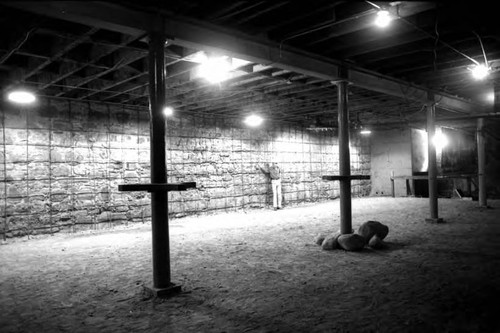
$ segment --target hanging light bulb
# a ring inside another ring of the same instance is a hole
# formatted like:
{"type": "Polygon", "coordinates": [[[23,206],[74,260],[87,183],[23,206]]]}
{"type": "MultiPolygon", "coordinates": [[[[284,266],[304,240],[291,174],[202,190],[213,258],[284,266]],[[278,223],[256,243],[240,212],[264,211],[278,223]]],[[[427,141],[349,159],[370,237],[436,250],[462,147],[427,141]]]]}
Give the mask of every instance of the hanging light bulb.
{"type": "Polygon", "coordinates": [[[244,121],[248,126],[255,127],[259,126],[263,122],[263,118],[257,115],[250,115],[246,117],[244,121]]]}
{"type": "Polygon", "coordinates": [[[231,69],[231,62],[228,57],[222,56],[224,57],[217,57],[209,58],[200,65],[199,70],[199,75],[207,80],[211,83],[219,83],[229,78],[229,73],[231,69]]]}
{"type": "Polygon", "coordinates": [[[489,68],[486,66],[482,64],[477,64],[470,68],[470,69],[474,78],[478,80],[482,80],[483,79],[487,76],[489,75],[489,68]]]}
{"type": "Polygon", "coordinates": [[[360,134],[365,135],[369,135],[373,132],[371,130],[364,128],[366,129],[362,129],[360,132],[360,134]]]}
{"type": "Polygon", "coordinates": [[[375,20],[375,24],[379,27],[382,28],[387,27],[390,23],[392,19],[391,20],[390,13],[386,10],[380,10],[377,12],[377,16],[375,20]]]}
{"type": "Polygon", "coordinates": [[[447,146],[449,142],[447,136],[440,131],[437,131],[435,135],[432,140],[433,143],[436,148],[436,149],[441,150],[447,146]]]}
{"type": "Polygon", "coordinates": [[[165,117],[169,117],[173,115],[174,111],[172,107],[168,106],[165,106],[163,109],[163,114],[165,117]]]}
{"type": "Polygon", "coordinates": [[[30,104],[34,102],[35,102],[36,98],[34,94],[28,91],[22,90],[17,90],[10,92],[7,97],[10,101],[20,104],[30,104]]]}

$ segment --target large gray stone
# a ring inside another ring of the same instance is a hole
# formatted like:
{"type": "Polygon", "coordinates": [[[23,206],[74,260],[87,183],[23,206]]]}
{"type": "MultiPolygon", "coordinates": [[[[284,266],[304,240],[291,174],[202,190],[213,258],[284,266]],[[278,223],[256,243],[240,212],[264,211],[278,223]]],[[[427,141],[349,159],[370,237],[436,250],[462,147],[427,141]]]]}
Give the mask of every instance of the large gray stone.
{"type": "Polygon", "coordinates": [[[369,240],[368,245],[368,246],[374,249],[382,249],[386,247],[386,246],[385,242],[376,235],[375,235],[369,240]]]}
{"type": "Polygon", "coordinates": [[[318,245],[322,245],[323,241],[325,240],[326,236],[326,235],[321,233],[317,235],[314,239],[314,243],[318,245]]]}
{"type": "Polygon", "coordinates": [[[389,228],[385,225],[380,222],[376,221],[367,221],[360,226],[358,230],[358,234],[364,237],[366,242],[368,243],[371,238],[375,235],[376,235],[382,240],[386,237],[389,231],[389,228]]]}
{"type": "Polygon", "coordinates": [[[363,249],[366,243],[366,241],[364,237],[360,235],[356,234],[345,234],[339,236],[337,242],[338,240],[338,245],[345,250],[350,251],[359,251],[363,249]]]}
{"type": "Polygon", "coordinates": [[[321,245],[323,250],[333,250],[338,248],[339,247],[338,243],[338,239],[340,235],[340,233],[336,233],[326,236],[321,245]]]}

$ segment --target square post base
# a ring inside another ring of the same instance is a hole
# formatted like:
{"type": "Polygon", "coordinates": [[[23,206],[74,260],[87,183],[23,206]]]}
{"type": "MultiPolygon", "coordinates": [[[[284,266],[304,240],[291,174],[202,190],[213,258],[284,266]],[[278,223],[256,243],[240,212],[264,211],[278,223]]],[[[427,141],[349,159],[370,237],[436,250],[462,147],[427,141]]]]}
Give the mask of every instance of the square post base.
{"type": "Polygon", "coordinates": [[[446,222],[442,219],[444,218],[427,218],[426,217],[425,222],[430,223],[436,223],[434,224],[440,223],[444,223],[446,222]]]}
{"type": "Polygon", "coordinates": [[[144,292],[150,296],[157,298],[167,298],[174,295],[179,294],[182,290],[181,285],[176,285],[172,283],[171,285],[165,288],[159,288],[144,286],[144,292]]]}

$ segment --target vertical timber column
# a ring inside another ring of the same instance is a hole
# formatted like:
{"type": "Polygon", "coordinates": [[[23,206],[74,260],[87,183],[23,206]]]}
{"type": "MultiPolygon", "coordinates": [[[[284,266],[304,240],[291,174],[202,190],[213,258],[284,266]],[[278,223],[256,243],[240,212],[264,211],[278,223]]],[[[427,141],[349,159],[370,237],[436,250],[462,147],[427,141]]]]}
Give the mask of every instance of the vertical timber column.
{"type": "MultiPolygon", "coordinates": [[[[151,32],[149,36],[149,84],[150,106],[150,142],[151,180],[152,184],[167,183],[166,169],[165,118],[163,117],[162,110],[165,104],[165,76],[164,55],[165,37],[162,32],[163,26],[159,23],[155,31],[151,32]]],[[[169,232],[168,219],[168,191],[152,191],[151,196],[152,220],[152,242],[153,276],[153,291],[167,290],[172,287],[170,267],[169,232]]]]}
{"type": "Polygon", "coordinates": [[[348,96],[348,87],[347,74],[344,69],[340,69],[340,76],[341,80],[337,82],[338,96],[338,110],[339,142],[339,175],[346,178],[340,180],[340,230],[341,234],[352,234],[352,218],[351,195],[350,166],[349,132],[348,96]]]}
{"type": "Polygon", "coordinates": [[[484,132],[483,134],[484,126],[484,118],[479,118],[477,121],[477,140],[478,162],[478,183],[479,191],[478,195],[479,207],[487,207],[486,187],[485,176],[485,149],[484,132]]]}
{"type": "Polygon", "coordinates": [[[435,133],[435,108],[434,95],[429,92],[427,107],[427,123],[428,145],[428,188],[429,196],[430,218],[426,219],[427,222],[431,222],[438,223],[443,221],[438,216],[438,206],[437,183],[437,172],[436,149],[434,141],[435,133]]]}

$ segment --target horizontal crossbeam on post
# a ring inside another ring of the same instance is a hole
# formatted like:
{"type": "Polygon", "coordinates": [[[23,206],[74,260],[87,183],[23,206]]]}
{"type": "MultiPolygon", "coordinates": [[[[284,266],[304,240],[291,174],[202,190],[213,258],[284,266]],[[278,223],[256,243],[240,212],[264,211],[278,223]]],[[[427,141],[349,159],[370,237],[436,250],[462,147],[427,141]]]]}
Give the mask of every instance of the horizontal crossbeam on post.
{"type": "Polygon", "coordinates": [[[118,191],[144,191],[153,192],[184,191],[190,188],[196,188],[196,182],[185,182],[183,183],[175,183],[153,184],[124,184],[118,185],[118,191]]]}
{"type": "MultiPolygon", "coordinates": [[[[441,179],[462,178],[472,178],[477,177],[477,174],[447,174],[443,175],[437,175],[436,178],[441,179]]],[[[405,176],[403,175],[401,176],[391,176],[391,180],[398,179],[421,180],[425,180],[428,179],[428,175],[409,175],[405,176]]]]}
{"type": "Polygon", "coordinates": [[[322,179],[325,180],[331,181],[335,181],[340,180],[338,181],[349,180],[363,180],[370,179],[370,176],[368,175],[352,175],[348,176],[332,175],[328,175],[326,176],[322,176],[322,179]]]}

